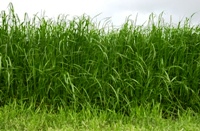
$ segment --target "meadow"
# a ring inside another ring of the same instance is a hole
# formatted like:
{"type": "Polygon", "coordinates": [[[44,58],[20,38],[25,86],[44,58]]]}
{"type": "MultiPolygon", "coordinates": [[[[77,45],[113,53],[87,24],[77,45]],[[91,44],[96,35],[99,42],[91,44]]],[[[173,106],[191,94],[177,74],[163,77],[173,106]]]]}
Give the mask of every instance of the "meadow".
{"type": "Polygon", "coordinates": [[[200,25],[190,26],[190,19],[180,22],[176,25],[165,23],[161,14],[156,21],[153,14],[149,16],[148,25],[137,25],[128,18],[120,28],[112,28],[112,26],[107,30],[95,23],[91,17],[85,15],[68,20],[67,16],[60,15],[56,20],[35,16],[31,20],[26,13],[22,22],[15,13],[11,3],[8,12],[2,11],[0,15],[0,124],[0,129],[5,130],[14,129],[23,130],[27,129],[32,130],[36,130],[34,126],[41,127],[37,129],[51,130],[50,125],[52,126],[52,130],[56,127],[61,130],[67,122],[69,128],[63,130],[87,129],[88,130],[96,129],[103,130],[146,130],[151,129],[158,130],[162,129],[173,130],[191,129],[190,123],[194,130],[200,130],[199,124],[200,94],[200,25]],[[170,127],[169,126],[174,119],[174,126],[170,127]],[[31,125],[25,122],[33,120],[31,125]],[[79,128],[80,124],[84,128],[79,128]]]}

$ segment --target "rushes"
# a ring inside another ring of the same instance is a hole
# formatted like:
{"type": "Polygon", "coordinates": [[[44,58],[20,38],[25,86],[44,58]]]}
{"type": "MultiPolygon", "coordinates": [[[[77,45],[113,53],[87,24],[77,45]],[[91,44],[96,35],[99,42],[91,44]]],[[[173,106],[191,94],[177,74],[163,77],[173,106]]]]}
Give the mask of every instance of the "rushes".
{"type": "Polygon", "coordinates": [[[199,54],[200,50],[199,26],[190,27],[187,23],[182,27],[180,25],[176,26],[168,25],[163,21],[160,15],[157,26],[153,21],[153,17],[150,18],[148,27],[138,26],[134,25],[132,21],[127,21],[122,27],[114,31],[105,32],[103,28],[98,29],[88,16],[76,17],[71,21],[64,17],[60,17],[55,21],[39,18],[39,23],[34,23],[37,18],[37,15],[31,22],[26,15],[24,22],[20,22],[14,14],[13,6],[10,6],[10,14],[1,13],[0,40],[0,78],[1,96],[0,104],[5,104],[11,99],[16,99],[36,106],[41,105],[48,105],[56,108],[58,106],[66,106],[81,109],[88,105],[97,107],[105,110],[109,109],[128,113],[136,106],[155,105],[159,104],[165,112],[175,112],[189,108],[198,112],[199,110],[200,62],[199,54]]]}

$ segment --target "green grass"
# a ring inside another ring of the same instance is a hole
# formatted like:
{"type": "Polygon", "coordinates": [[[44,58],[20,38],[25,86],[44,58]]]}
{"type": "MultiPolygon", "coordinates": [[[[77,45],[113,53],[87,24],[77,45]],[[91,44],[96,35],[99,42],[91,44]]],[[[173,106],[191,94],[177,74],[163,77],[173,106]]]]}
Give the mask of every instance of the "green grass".
{"type": "Polygon", "coordinates": [[[100,111],[96,109],[92,108],[85,109],[79,112],[76,112],[72,110],[64,110],[63,108],[59,108],[59,111],[55,114],[53,110],[47,111],[49,109],[43,109],[37,108],[34,112],[30,106],[27,110],[23,105],[19,106],[15,101],[0,109],[0,130],[4,131],[15,130],[24,130],[33,131],[37,130],[52,131],[56,131],[54,130],[61,131],[86,131],[84,130],[93,131],[143,131],[147,130],[160,131],[199,131],[200,127],[199,122],[200,122],[200,118],[199,114],[196,114],[192,111],[188,110],[177,119],[176,120],[169,118],[164,120],[161,115],[157,112],[157,108],[153,108],[153,112],[145,111],[144,107],[136,107],[133,115],[128,117],[118,113],[111,111],[100,111]]]}
{"type": "MultiPolygon", "coordinates": [[[[150,128],[145,125],[151,119],[147,116],[156,115],[153,117],[166,126],[170,119],[184,119],[188,111],[198,115],[200,107],[200,34],[200,29],[199,25],[191,26],[189,18],[175,26],[164,22],[161,14],[156,21],[154,15],[150,15],[147,26],[138,26],[128,18],[121,28],[110,28],[107,32],[104,28],[100,28],[90,17],[85,15],[69,20],[64,16],[59,16],[56,21],[36,16],[30,20],[26,13],[22,22],[15,13],[12,4],[10,4],[8,15],[3,10],[0,15],[0,101],[2,120],[7,120],[3,117],[8,117],[7,121],[13,121],[12,114],[5,115],[6,110],[12,110],[13,102],[17,105],[24,108],[14,110],[14,114],[18,114],[21,110],[22,116],[15,119],[22,119],[27,122],[26,111],[31,113],[33,121],[39,124],[45,121],[46,125],[45,129],[52,124],[47,122],[48,117],[52,117],[50,121],[56,116],[63,119],[68,119],[71,117],[62,118],[62,112],[70,112],[75,115],[75,119],[79,119],[77,115],[81,112],[80,118],[85,116],[86,120],[91,118],[87,113],[94,112],[98,113],[103,112],[103,116],[95,114],[94,117],[98,121],[96,127],[107,119],[102,116],[108,117],[112,111],[122,119],[121,117],[126,117],[130,120],[135,115],[142,118],[141,123],[136,123],[136,128],[144,130],[140,128],[150,128]],[[41,113],[37,113],[38,108],[41,113]],[[8,104],[12,107],[7,108],[8,104]]],[[[195,115],[191,120],[181,120],[177,122],[180,124],[187,122],[192,124],[197,122],[195,115]]],[[[7,126],[12,125],[5,122],[1,129],[8,129],[7,126]]],[[[122,127],[120,121],[117,121],[115,126],[122,127]]],[[[63,121],[59,119],[56,124],[62,125],[63,121]]],[[[78,121],[76,126],[69,124],[77,129],[79,125],[78,121]]],[[[32,123],[29,128],[37,128],[32,123]]],[[[92,119],[88,124],[92,123],[96,120],[92,119]]],[[[128,122],[133,129],[133,123],[128,122]]],[[[179,127],[175,124],[172,128],[179,127]]],[[[26,123],[24,128],[29,127],[26,123]]],[[[58,129],[63,128],[60,125],[58,129]]],[[[58,128],[54,125],[53,128],[58,128]]]]}

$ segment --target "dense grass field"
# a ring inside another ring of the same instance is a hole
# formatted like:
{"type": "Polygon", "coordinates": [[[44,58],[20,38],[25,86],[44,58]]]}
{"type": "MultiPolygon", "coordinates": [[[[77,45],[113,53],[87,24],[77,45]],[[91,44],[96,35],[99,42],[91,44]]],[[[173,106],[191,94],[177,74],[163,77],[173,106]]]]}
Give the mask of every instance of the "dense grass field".
{"type": "MultiPolygon", "coordinates": [[[[67,112],[72,112],[71,115],[76,114],[73,118],[84,120],[91,120],[87,123],[93,122],[96,129],[102,121],[112,119],[111,125],[101,127],[107,130],[114,130],[116,126],[113,121],[119,119],[125,121],[121,123],[118,120],[119,127],[123,128],[122,123],[129,123],[130,130],[135,129],[154,129],[150,127],[146,128],[146,124],[139,124],[139,128],[133,125],[133,118],[152,124],[156,123],[153,118],[155,117],[157,122],[164,122],[163,126],[167,126],[173,120],[186,118],[196,119],[190,123],[194,124],[199,122],[200,102],[200,25],[191,26],[189,18],[175,25],[165,23],[161,15],[155,20],[153,13],[149,18],[148,24],[140,26],[135,24],[132,20],[127,19],[121,28],[100,28],[90,17],[85,15],[69,20],[63,16],[59,16],[57,20],[47,19],[36,16],[30,20],[26,13],[22,22],[15,13],[12,4],[10,4],[9,13],[1,12],[0,17],[0,104],[0,120],[2,124],[0,129],[9,129],[9,123],[14,120],[11,116],[16,114],[16,121],[27,119],[27,112],[34,112],[29,114],[35,116],[44,114],[45,122],[53,124],[50,120],[54,119],[57,113],[60,121],[55,124],[61,129],[63,122],[70,119],[72,129],[78,129],[74,124],[72,116],[68,115],[64,121],[67,112]],[[17,116],[23,112],[22,119],[17,116]],[[13,109],[15,113],[10,114],[13,109]],[[91,114],[96,114],[94,118],[91,114]],[[97,124],[94,120],[98,120],[97,124]],[[83,115],[77,116],[82,113],[83,115]]],[[[20,128],[15,129],[24,129],[27,125],[23,126],[18,123],[20,128]]],[[[197,130],[200,128],[196,125],[193,129],[197,130]]],[[[77,121],[78,126],[82,121],[77,121]]],[[[30,129],[35,128],[31,125],[30,129]]]]}

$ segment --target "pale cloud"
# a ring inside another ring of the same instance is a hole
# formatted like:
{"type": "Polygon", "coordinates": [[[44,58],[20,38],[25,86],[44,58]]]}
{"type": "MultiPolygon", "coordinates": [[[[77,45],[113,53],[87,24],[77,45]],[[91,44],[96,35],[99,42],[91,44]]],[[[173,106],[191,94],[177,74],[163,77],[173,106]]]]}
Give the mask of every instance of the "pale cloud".
{"type": "Polygon", "coordinates": [[[0,10],[7,10],[8,3],[11,2],[13,3],[16,13],[22,18],[25,12],[26,12],[31,16],[36,13],[41,14],[45,11],[46,16],[50,17],[56,17],[60,14],[70,15],[70,16],[86,14],[92,17],[100,13],[102,14],[97,19],[100,20],[107,17],[111,17],[112,22],[116,25],[120,25],[124,22],[126,17],[131,16],[130,18],[134,20],[138,13],[138,18],[137,20],[139,24],[141,24],[148,20],[148,16],[152,13],[159,14],[164,11],[163,17],[168,21],[170,20],[170,15],[174,16],[173,17],[173,21],[177,22],[184,19],[186,17],[190,17],[193,13],[197,12],[192,19],[194,23],[199,23],[200,19],[200,0],[33,0],[0,0],[0,10]]]}
{"type": "Polygon", "coordinates": [[[170,20],[170,16],[172,16],[173,20],[176,22],[181,21],[179,20],[184,20],[185,17],[190,17],[193,13],[197,13],[193,16],[193,23],[198,23],[200,20],[200,1],[198,0],[123,0],[123,2],[118,0],[116,3],[113,3],[113,14],[124,12],[124,16],[131,15],[127,13],[131,11],[133,12],[137,12],[139,15],[137,16],[141,16],[141,15],[145,17],[143,20],[147,19],[149,14],[152,13],[159,14],[162,12],[164,12],[164,16],[163,17],[168,21],[170,20]]]}

